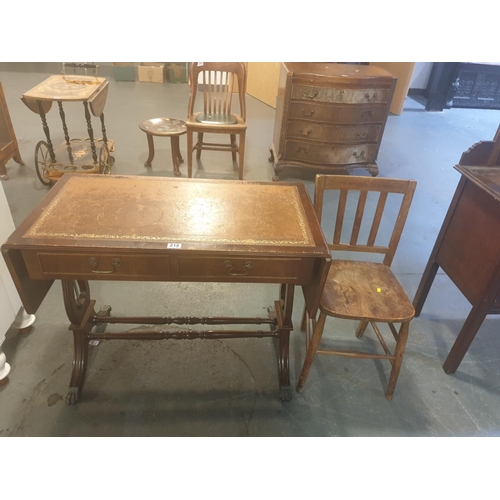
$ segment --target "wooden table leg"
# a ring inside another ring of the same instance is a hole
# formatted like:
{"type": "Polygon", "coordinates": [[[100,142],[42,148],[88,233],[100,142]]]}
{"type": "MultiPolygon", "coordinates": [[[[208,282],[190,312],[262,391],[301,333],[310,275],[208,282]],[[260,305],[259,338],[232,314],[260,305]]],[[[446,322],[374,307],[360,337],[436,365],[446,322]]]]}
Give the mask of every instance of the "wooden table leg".
{"type": "Polygon", "coordinates": [[[149,155],[144,165],[151,168],[151,164],[154,157],[154,146],[153,137],[151,134],[147,134],[148,145],[149,151],[149,155]]]}
{"type": "Polygon", "coordinates": [[[89,340],[88,335],[95,324],[90,321],[91,317],[96,315],[94,308],[95,301],[90,300],[90,291],[87,281],[62,280],[63,294],[66,312],[71,324],[70,328],[73,332],[74,342],[74,356],[69,391],[65,400],[68,405],[73,405],[77,403],[84,384],[88,361],[88,356],[89,340]]]}
{"type": "Polygon", "coordinates": [[[182,157],[180,153],[179,142],[179,136],[172,136],[171,139],[171,144],[172,160],[174,169],[174,173],[177,177],[181,175],[181,173],[179,169],[179,162],[183,161],[182,157]]]}
{"type": "Polygon", "coordinates": [[[293,328],[292,321],[293,302],[294,292],[294,285],[289,284],[281,286],[281,294],[285,299],[275,303],[278,323],[278,371],[280,391],[280,396],[282,401],[287,402],[292,399],[292,394],[290,386],[289,353],[289,342],[290,332],[293,328]]]}
{"type": "Polygon", "coordinates": [[[468,316],[457,338],[444,363],[443,368],[446,373],[451,374],[455,373],[467,351],[488,312],[490,306],[490,302],[485,302],[473,307],[468,316]]]}

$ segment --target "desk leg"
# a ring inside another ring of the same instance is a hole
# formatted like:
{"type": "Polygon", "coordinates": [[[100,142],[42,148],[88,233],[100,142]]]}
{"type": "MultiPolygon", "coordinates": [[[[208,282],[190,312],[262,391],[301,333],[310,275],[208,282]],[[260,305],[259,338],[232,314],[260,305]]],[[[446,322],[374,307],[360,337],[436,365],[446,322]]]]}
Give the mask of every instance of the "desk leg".
{"type": "Polygon", "coordinates": [[[457,338],[444,363],[443,368],[446,373],[451,374],[455,373],[459,366],[468,349],[487,314],[490,306],[490,302],[484,303],[473,307],[468,316],[457,338]]]}
{"type": "Polygon", "coordinates": [[[431,258],[428,263],[425,270],[416,293],[413,301],[413,305],[415,309],[415,316],[418,317],[419,316],[437,272],[439,265],[431,258]]]}
{"type": "Polygon", "coordinates": [[[290,332],[293,328],[292,321],[294,290],[294,285],[288,284],[281,286],[280,294],[281,300],[275,303],[278,323],[278,369],[280,392],[281,401],[289,402],[292,398],[292,394],[290,386],[289,353],[289,342],[290,332]]]}
{"type": "Polygon", "coordinates": [[[71,323],[70,329],[73,331],[74,343],[74,356],[69,391],[66,397],[66,404],[73,405],[77,403],[84,384],[86,371],[88,362],[88,354],[89,342],[88,335],[94,325],[90,320],[93,314],[95,316],[94,306],[95,302],[90,300],[90,291],[87,281],[62,280],[63,294],[66,312],[71,323]]]}

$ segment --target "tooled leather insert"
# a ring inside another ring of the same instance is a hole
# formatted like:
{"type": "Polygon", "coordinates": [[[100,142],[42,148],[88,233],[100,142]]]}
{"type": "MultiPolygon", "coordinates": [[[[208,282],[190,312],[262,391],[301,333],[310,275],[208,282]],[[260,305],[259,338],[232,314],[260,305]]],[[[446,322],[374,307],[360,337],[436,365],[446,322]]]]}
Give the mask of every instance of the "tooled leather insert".
{"type": "Polygon", "coordinates": [[[314,242],[300,198],[297,187],[276,184],[230,183],[208,183],[143,177],[79,176],[70,179],[31,228],[24,235],[30,238],[71,238],[155,242],[189,242],[270,245],[314,246],[314,242]]]}

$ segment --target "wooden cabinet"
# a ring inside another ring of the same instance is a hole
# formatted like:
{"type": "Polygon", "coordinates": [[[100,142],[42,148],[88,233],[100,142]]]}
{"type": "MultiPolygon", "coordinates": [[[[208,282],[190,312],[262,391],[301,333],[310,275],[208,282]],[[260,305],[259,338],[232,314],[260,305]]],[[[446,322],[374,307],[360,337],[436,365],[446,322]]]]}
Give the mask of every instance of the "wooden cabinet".
{"type": "Polygon", "coordinates": [[[275,180],[279,180],[278,174],[286,167],[300,167],[324,173],[347,173],[356,168],[366,168],[374,177],[379,173],[376,160],[397,80],[389,72],[374,66],[322,63],[282,63],[280,75],[273,142],[270,148],[270,161],[274,161],[275,180]]]}
{"type": "Polygon", "coordinates": [[[24,165],[24,163],[20,155],[16,137],[12,125],[1,83],[0,84],[0,179],[8,179],[8,176],[6,166],[7,161],[12,158],[19,164],[24,165]]]}

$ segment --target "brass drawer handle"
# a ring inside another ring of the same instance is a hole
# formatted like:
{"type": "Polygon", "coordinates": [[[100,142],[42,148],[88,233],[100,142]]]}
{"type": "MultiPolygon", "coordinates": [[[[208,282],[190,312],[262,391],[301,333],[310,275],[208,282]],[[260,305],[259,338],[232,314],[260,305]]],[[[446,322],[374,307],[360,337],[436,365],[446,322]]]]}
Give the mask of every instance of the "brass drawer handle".
{"type": "Polygon", "coordinates": [[[91,272],[97,274],[109,274],[113,273],[117,270],[116,268],[120,267],[122,262],[119,258],[113,258],[111,262],[111,264],[113,268],[112,270],[104,270],[104,271],[95,269],[98,267],[99,263],[97,259],[93,257],[89,257],[88,261],[91,267],[91,272]]]}
{"type": "Polygon", "coordinates": [[[298,147],[296,150],[296,152],[300,152],[302,149],[306,154],[308,153],[308,149],[305,147],[298,147]]]}
{"type": "Polygon", "coordinates": [[[365,94],[365,98],[369,101],[373,101],[377,99],[377,94],[376,91],[370,99],[370,97],[369,93],[367,93],[365,94]]]}
{"type": "Polygon", "coordinates": [[[371,110],[366,110],[368,111],[364,111],[362,114],[363,117],[368,116],[373,116],[373,111],[371,110]]]}
{"type": "Polygon", "coordinates": [[[248,274],[248,271],[254,267],[254,265],[252,261],[248,261],[244,264],[243,268],[245,269],[245,273],[236,273],[231,271],[235,268],[234,267],[231,261],[227,260],[223,262],[223,266],[227,269],[228,269],[228,275],[233,276],[244,276],[248,274]]]}
{"type": "Polygon", "coordinates": [[[364,158],[365,152],[366,151],[361,151],[361,153],[354,152],[353,155],[356,158],[364,158]]]}
{"type": "Polygon", "coordinates": [[[363,133],[359,132],[357,133],[357,137],[361,139],[364,139],[368,137],[368,131],[367,131],[363,133]]]}
{"type": "Polygon", "coordinates": [[[300,128],[298,129],[302,136],[307,137],[310,133],[311,135],[312,130],[310,129],[307,130],[306,133],[303,133],[302,128],[300,128]]]}
{"type": "Polygon", "coordinates": [[[312,110],[310,113],[306,113],[304,108],[301,109],[303,116],[309,117],[313,115],[315,111],[316,110],[312,110]]]}
{"type": "Polygon", "coordinates": [[[309,99],[314,99],[318,94],[318,92],[316,91],[308,93],[306,92],[308,91],[304,91],[304,92],[303,96],[309,99]]]}

